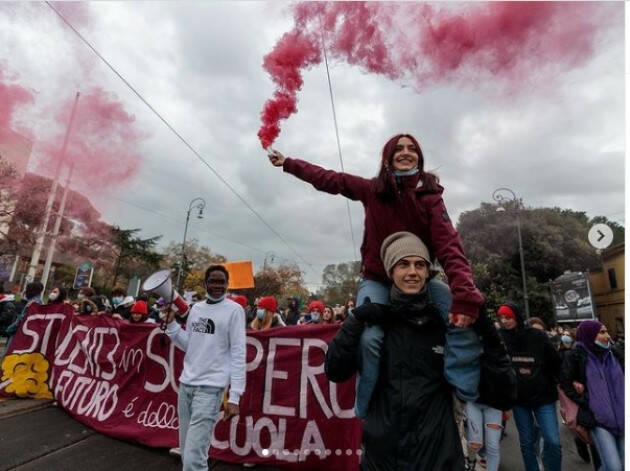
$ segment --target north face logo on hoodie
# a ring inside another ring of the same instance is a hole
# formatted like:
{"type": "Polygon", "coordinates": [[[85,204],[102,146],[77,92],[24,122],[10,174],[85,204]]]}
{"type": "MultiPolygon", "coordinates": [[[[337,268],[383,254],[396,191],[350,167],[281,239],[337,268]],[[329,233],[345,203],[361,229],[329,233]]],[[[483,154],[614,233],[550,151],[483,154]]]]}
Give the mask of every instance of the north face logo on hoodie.
{"type": "Polygon", "coordinates": [[[440,345],[439,345],[432,347],[432,351],[437,354],[442,355],[444,354],[444,347],[440,345]]]}
{"type": "Polygon", "coordinates": [[[209,318],[200,318],[199,320],[191,324],[192,332],[206,333],[213,334],[215,333],[215,323],[209,318]]]}

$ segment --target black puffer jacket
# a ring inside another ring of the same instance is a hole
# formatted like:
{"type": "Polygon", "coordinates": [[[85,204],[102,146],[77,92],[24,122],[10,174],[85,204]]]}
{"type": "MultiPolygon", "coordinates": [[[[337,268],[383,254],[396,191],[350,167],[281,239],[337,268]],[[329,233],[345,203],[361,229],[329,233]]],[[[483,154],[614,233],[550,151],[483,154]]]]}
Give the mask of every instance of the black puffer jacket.
{"type": "Polygon", "coordinates": [[[501,329],[500,333],[510,356],[517,375],[517,397],[516,404],[535,408],[558,400],[557,388],[561,367],[561,358],[545,332],[530,327],[526,325],[518,307],[514,304],[506,303],[517,315],[517,327],[511,330],[501,329]]]}
{"type": "Polygon", "coordinates": [[[484,305],[480,310],[479,317],[472,327],[478,335],[483,346],[483,353],[481,359],[481,375],[479,387],[479,397],[475,402],[497,409],[506,411],[512,408],[517,398],[517,377],[506,348],[499,334],[489,318],[484,305]]]}
{"type": "MultiPolygon", "coordinates": [[[[380,311],[385,334],[381,351],[381,363],[379,380],[373,393],[363,431],[363,440],[365,448],[362,469],[371,471],[408,470],[463,470],[463,458],[460,440],[454,418],[451,386],[445,381],[443,354],[445,327],[439,312],[432,305],[392,306],[365,304],[353,311],[361,318],[361,309],[372,309],[376,306],[380,311]]],[[[329,346],[325,363],[326,374],[331,381],[338,382],[347,380],[356,372],[359,341],[364,326],[351,314],[329,346]]]]}

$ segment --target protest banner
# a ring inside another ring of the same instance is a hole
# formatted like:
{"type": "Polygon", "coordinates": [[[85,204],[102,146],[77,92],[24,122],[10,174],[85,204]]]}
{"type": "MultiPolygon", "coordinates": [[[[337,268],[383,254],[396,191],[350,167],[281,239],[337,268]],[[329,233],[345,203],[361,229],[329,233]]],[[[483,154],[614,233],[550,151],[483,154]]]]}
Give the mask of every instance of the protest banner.
{"type": "MultiPolygon", "coordinates": [[[[33,304],[29,308],[1,365],[0,393],[19,397],[52,398],[78,421],[112,437],[158,447],[173,447],[178,445],[177,389],[184,355],[154,324],[132,324],[106,316],[76,316],[71,306],[64,304],[41,305],[33,304]]],[[[223,420],[221,410],[212,441],[211,456],[224,461],[264,463],[289,469],[356,469],[359,464],[361,431],[360,421],[353,416],[354,380],[341,384],[330,383],[325,377],[323,364],[327,345],[339,328],[334,326],[301,326],[247,332],[247,386],[240,403],[240,415],[228,421],[223,420]]]]}

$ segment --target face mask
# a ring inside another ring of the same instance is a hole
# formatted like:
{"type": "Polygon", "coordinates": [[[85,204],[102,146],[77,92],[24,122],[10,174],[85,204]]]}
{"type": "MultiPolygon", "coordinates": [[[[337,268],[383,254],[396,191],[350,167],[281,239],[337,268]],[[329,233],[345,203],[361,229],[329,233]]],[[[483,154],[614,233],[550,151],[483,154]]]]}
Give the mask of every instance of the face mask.
{"type": "Polygon", "coordinates": [[[55,301],[58,297],[58,293],[54,292],[49,294],[49,300],[51,301],[55,301]]]}
{"type": "Polygon", "coordinates": [[[401,177],[405,176],[409,176],[417,174],[420,170],[417,168],[416,168],[404,171],[400,170],[394,170],[393,172],[394,176],[401,177]]]}
{"type": "Polygon", "coordinates": [[[122,304],[123,298],[121,297],[114,297],[113,296],[112,301],[114,305],[119,305],[121,302],[122,304]]]}
{"type": "Polygon", "coordinates": [[[320,314],[318,313],[312,313],[311,316],[311,320],[314,321],[319,321],[320,317],[320,314]]]}
{"type": "Polygon", "coordinates": [[[215,303],[222,301],[225,298],[226,294],[225,292],[224,294],[217,298],[212,297],[210,294],[206,294],[206,298],[212,302],[215,303]]]}
{"type": "Polygon", "coordinates": [[[85,298],[85,295],[81,293],[80,292],[77,296],[77,299],[82,300],[85,298]]]}
{"type": "Polygon", "coordinates": [[[256,314],[256,315],[259,320],[263,320],[265,316],[265,310],[263,309],[257,309],[256,314]]]}
{"type": "Polygon", "coordinates": [[[572,339],[571,337],[566,335],[562,335],[561,340],[566,346],[566,344],[570,344],[572,343],[572,339]]]}
{"type": "Polygon", "coordinates": [[[92,312],[92,308],[89,304],[85,306],[85,311],[88,315],[89,314],[92,312]]]}
{"type": "Polygon", "coordinates": [[[594,344],[604,349],[609,349],[610,347],[610,342],[606,343],[603,343],[598,340],[595,340],[594,344]]]}

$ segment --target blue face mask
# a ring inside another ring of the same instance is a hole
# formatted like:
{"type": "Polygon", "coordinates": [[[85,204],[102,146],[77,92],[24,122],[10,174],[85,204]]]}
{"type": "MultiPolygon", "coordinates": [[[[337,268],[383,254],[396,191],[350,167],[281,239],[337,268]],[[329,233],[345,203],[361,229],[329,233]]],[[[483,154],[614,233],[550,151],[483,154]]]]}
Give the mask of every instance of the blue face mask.
{"type": "Polygon", "coordinates": [[[319,321],[320,317],[320,314],[318,313],[312,313],[311,316],[311,320],[316,322],[319,321]]]}
{"type": "Polygon", "coordinates": [[[415,175],[419,172],[419,168],[415,168],[408,170],[404,171],[400,170],[394,170],[393,173],[394,176],[399,177],[410,176],[415,175]]]}
{"type": "Polygon", "coordinates": [[[265,316],[265,310],[263,309],[257,309],[256,314],[256,315],[259,320],[263,320],[265,316]]]}
{"type": "Polygon", "coordinates": [[[565,345],[570,345],[573,341],[571,337],[567,335],[562,335],[561,340],[565,345]]]}
{"type": "Polygon", "coordinates": [[[210,301],[214,303],[220,302],[221,301],[225,299],[226,293],[224,293],[224,294],[217,298],[212,297],[210,294],[206,294],[206,298],[210,301]]]}
{"type": "Polygon", "coordinates": [[[596,339],[594,343],[598,346],[604,349],[609,349],[611,345],[610,342],[606,343],[603,343],[597,340],[596,339]]]}
{"type": "Polygon", "coordinates": [[[118,304],[122,303],[123,299],[122,297],[117,297],[119,296],[111,298],[114,305],[115,306],[120,305],[118,304]]]}

